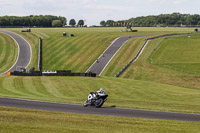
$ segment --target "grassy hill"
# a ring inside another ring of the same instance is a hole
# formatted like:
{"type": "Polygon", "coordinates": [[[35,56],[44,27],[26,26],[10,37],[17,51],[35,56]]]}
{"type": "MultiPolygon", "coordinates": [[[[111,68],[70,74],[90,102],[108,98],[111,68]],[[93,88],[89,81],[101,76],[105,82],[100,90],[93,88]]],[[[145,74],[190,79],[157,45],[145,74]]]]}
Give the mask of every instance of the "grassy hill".
{"type": "MultiPolygon", "coordinates": [[[[200,82],[198,66],[199,66],[199,57],[198,53],[199,49],[199,34],[194,34],[189,38],[186,36],[179,36],[166,38],[162,38],[150,41],[140,58],[134,63],[118,78],[113,77],[129,60],[133,58],[143,43],[145,38],[138,38],[132,39],[125,44],[118,53],[105,70],[101,77],[94,78],[82,77],[16,77],[0,76],[0,96],[9,97],[67,103],[82,104],[90,91],[95,91],[103,86],[109,95],[107,103],[103,106],[108,107],[114,106],[119,107],[176,112],[195,113],[200,114],[200,89],[200,82]],[[156,51],[152,52],[155,47],[156,51]]],[[[70,69],[75,72],[84,72],[109,45],[116,38],[120,36],[131,35],[154,35],[174,33],[192,32],[193,29],[181,28],[136,28],[140,31],[138,33],[124,32],[120,33],[120,28],[53,28],[45,29],[36,28],[30,33],[22,33],[20,29],[5,29],[18,33],[28,40],[32,47],[33,51],[33,58],[29,67],[33,66],[37,66],[38,48],[38,36],[42,37],[44,42],[44,50],[43,59],[44,69],[70,69]],[[75,37],[62,37],[63,32],[71,33],[75,34],[75,37]]],[[[2,132],[8,132],[12,131],[19,132],[63,132],[67,131],[72,132],[88,132],[92,131],[99,132],[99,127],[102,131],[121,132],[199,132],[199,123],[195,122],[164,121],[160,120],[141,119],[117,117],[101,116],[97,116],[40,111],[0,107],[0,128],[2,132]],[[94,127],[91,123],[98,125],[98,128],[94,127]]],[[[0,33],[0,39],[5,38],[0,33]]],[[[1,70],[5,64],[0,67],[1,70]]]]}
{"type": "Polygon", "coordinates": [[[119,28],[45,28],[47,29],[39,28],[34,28],[31,33],[22,33],[21,30],[23,29],[6,29],[17,33],[21,35],[26,39],[27,39],[32,46],[33,50],[33,59],[29,67],[37,66],[38,60],[37,62],[38,52],[38,37],[42,37],[44,42],[43,49],[43,58],[44,70],[67,69],[69,69],[75,72],[85,72],[89,67],[101,54],[111,43],[114,39],[121,36],[134,35],[155,35],[171,33],[190,32],[193,30],[186,28],[181,29],[181,28],[176,29],[174,28],[136,28],[140,31],[136,33],[128,32],[120,32],[121,29],[125,30],[124,26],[119,28]],[[70,33],[75,35],[75,37],[63,37],[62,35],[63,31],[70,35],[70,33]]]}
{"type": "Polygon", "coordinates": [[[166,111],[177,112],[200,113],[200,103],[199,105],[200,97],[200,91],[191,88],[187,88],[169,85],[157,83],[128,79],[105,77],[97,78],[75,77],[14,77],[0,76],[0,87],[1,91],[0,96],[12,97],[28,99],[34,99],[38,100],[58,102],[69,103],[82,104],[87,98],[88,93],[92,91],[97,91],[101,87],[105,88],[105,90],[109,95],[108,101],[104,105],[108,107],[114,106],[118,107],[131,108],[166,111]]]}
{"type": "MultiPolygon", "coordinates": [[[[199,67],[200,65],[199,57],[200,41],[200,36],[199,32],[194,34],[190,35],[177,36],[157,39],[149,41],[148,45],[146,47],[138,60],[131,65],[120,77],[125,78],[148,81],[159,82],[172,85],[186,87],[191,87],[195,89],[200,89],[199,67]]],[[[131,40],[127,43],[125,45],[120,51],[113,59],[103,73],[104,76],[110,76],[114,77],[130,60],[134,58],[138,50],[144,43],[144,38],[137,38],[131,40]]]]}
{"type": "MultiPolygon", "coordinates": [[[[182,28],[138,28],[139,32],[135,33],[127,32],[120,32],[120,28],[54,28],[44,29],[32,29],[32,33],[22,33],[20,29],[7,29],[21,35],[28,40],[33,48],[33,59],[31,65],[37,66],[38,42],[38,37],[40,36],[44,39],[43,59],[44,69],[70,69],[75,72],[84,72],[109,45],[116,37],[121,36],[130,35],[147,34],[151,35],[184,32],[191,32],[192,29],[182,28]],[[76,37],[63,37],[62,32],[73,33],[76,37]]],[[[140,58],[128,68],[128,70],[123,73],[121,77],[126,79],[120,79],[117,82],[121,83],[125,80],[130,81],[127,83],[136,82],[135,80],[129,80],[126,78],[135,79],[139,82],[139,80],[150,81],[153,87],[156,83],[170,84],[172,88],[176,88],[177,94],[178,92],[177,86],[193,89],[199,89],[199,77],[194,74],[190,74],[186,71],[186,62],[191,67],[187,67],[187,70],[196,70],[193,68],[198,68],[198,38],[199,34],[194,34],[189,38],[186,36],[179,36],[166,38],[162,38],[150,41],[140,58]],[[191,47],[187,51],[187,61],[182,56],[183,52],[187,47],[191,47]],[[156,52],[152,52],[154,48],[156,48],[156,52]],[[169,54],[163,54],[162,50],[169,54]],[[194,61],[196,61],[196,65],[194,66],[194,61]],[[179,68],[185,68],[181,71],[179,68]],[[174,46],[174,50],[170,48],[174,46]],[[162,60],[160,60],[160,56],[162,56],[162,60]],[[176,61],[178,64],[174,65],[176,61]],[[187,45],[191,42],[190,46],[187,45]],[[173,58],[174,55],[177,58],[173,58]],[[185,61],[184,63],[179,61],[185,61]]],[[[45,90],[48,89],[55,88],[59,89],[61,87],[57,87],[49,81],[57,81],[57,78],[38,78],[35,82],[35,78],[17,77],[6,78],[6,77],[2,77],[1,86],[2,90],[2,96],[8,93],[3,93],[4,88],[8,88],[10,90],[16,90],[19,88],[24,88],[25,92],[31,94],[31,99],[37,98],[33,92],[41,88],[45,90]],[[48,86],[43,87],[43,82],[49,83],[48,86]],[[16,81],[17,86],[12,86],[12,83],[16,81]],[[8,87],[2,87],[9,81],[8,87]],[[23,81],[18,83],[18,80],[23,81]]],[[[110,82],[113,80],[110,76],[114,76],[125,64],[133,58],[143,43],[145,38],[134,38],[127,42],[108,66],[103,74],[104,75],[103,80],[110,82]]],[[[84,82],[86,82],[83,86],[87,88],[87,85],[94,89],[103,87],[102,78],[97,78],[97,83],[90,83],[90,79],[85,78],[84,82]]],[[[71,90],[72,100],[68,102],[79,103],[85,98],[77,100],[73,94],[71,90]]],[[[15,97],[22,96],[25,98],[29,98],[28,94],[22,95],[20,92],[13,95],[15,97]]],[[[82,79],[69,77],[71,79],[78,80],[71,83],[79,84],[82,79]]],[[[126,104],[126,95],[121,99],[118,95],[116,99],[120,98],[120,102],[124,100],[126,104]]],[[[137,101],[137,93],[135,96],[130,95],[127,97],[131,97],[137,101]]],[[[126,87],[127,92],[132,89],[132,85],[126,87]]],[[[114,86],[113,88],[119,88],[117,92],[118,94],[123,86],[118,87],[114,86]]],[[[129,104],[123,106],[126,107],[138,107],[133,105],[129,104]]],[[[110,88],[113,86],[108,84],[104,88],[110,88]]],[[[70,83],[62,85],[72,88],[69,84],[70,83]]],[[[86,89],[84,95],[86,95],[90,90],[86,89]]],[[[62,83],[67,79],[61,79],[62,83]]],[[[48,97],[47,97],[47,100],[54,100],[48,97]]],[[[56,89],[51,93],[56,93],[56,89]]],[[[7,96],[12,96],[11,92],[7,96]]],[[[139,95],[141,100],[143,95],[139,95]]],[[[82,86],[77,87],[74,88],[82,88],[82,86]]],[[[146,88],[144,85],[140,88],[146,88]]],[[[45,95],[50,96],[47,92],[45,95]]],[[[65,91],[69,91],[67,87],[65,91]]],[[[144,102],[149,101],[151,97],[150,98],[144,102]]],[[[39,97],[42,94],[38,94],[39,97]]],[[[63,95],[59,95],[60,98],[63,95]]],[[[121,108],[123,105],[120,104],[121,108]]]]}
{"type": "MultiPolygon", "coordinates": [[[[180,51],[185,48],[190,41],[195,42],[197,45],[191,45],[196,49],[195,56],[198,54],[198,39],[199,34],[194,34],[189,38],[186,36],[179,36],[167,38],[162,38],[150,41],[140,58],[128,68],[128,70],[123,73],[120,79],[111,78],[129,61],[134,57],[138,50],[143,44],[145,38],[136,38],[132,39],[125,44],[108,66],[103,74],[104,76],[100,78],[91,79],[89,78],[67,77],[1,77],[0,85],[1,91],[0,95],[5,96],[52,101],[82,104],[88,93],[102,87],[106,88],[111,97],[110,101],[107,106],[115,105],[119,107],[136,108],[154,110],[185,112],[198,112],[199,107],[198,98],[195,94],[199,94],[199,76],[189,74],[183,71],[179,71],[172,69],[165,65],[167,61],[171,61],[167,57],[172,54],[166,54],[163,58],[163,62],[159,60],[163,49],[168,50],[172,47],[180,48],[180,51]],[[152,52],[154,48],[156,48],[156,52],[152,52]],[[168,92],[168,89],[173,90],[172,92],[168,92]],[[181,42],[186,42],[183,46],[181,42]],[[193,82],[184,82],[187,80],[193,82]],[[180,96],[178,99],[176,95],[180,96]]],[[[21,33],[21,29],[8,29],[21,35],[30,42],[33,48],[33,54],[37,55],[38,41],[38,37],[41,36],[44,40],[43,59],[44,69],[70,69],[76,72],[84,72],[109,45],[117,37],[127,35],[149,34],[151,35],[172,33],[187,32],[191,31],[191,29],[179,28],[139,28],[139,33],[123,32],[119,32],[120,28],[52,28],[48,29],[32,29],[32,33],[21,33]],[[63,32],[71,33],[75,34],[75,37],[62,37],[63,32]]],[[[33,56],[32,65],[37,65],[37,56],[33,56]]],[[[174,62],[178,62],[178,61],[181,56],[177,56],[174,62]]],[[[173,51],[166,51],[166,53],[170,53],[170,52],[176,56],[173,51]]],[[[198,62],[198,56],[194,59],[198,62]]],[[[169,66],[174,64],[168,62],[169,66]]],[[[193,55],[188,53],[187,58],[189,55],[193,55]]]]}

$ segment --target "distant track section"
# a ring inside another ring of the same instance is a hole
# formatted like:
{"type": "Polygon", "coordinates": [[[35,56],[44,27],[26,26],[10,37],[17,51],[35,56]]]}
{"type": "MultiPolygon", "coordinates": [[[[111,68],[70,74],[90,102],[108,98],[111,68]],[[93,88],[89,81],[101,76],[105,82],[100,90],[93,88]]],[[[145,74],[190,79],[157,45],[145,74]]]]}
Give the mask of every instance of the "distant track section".
{"type": "Polygon", "coordinates": [[[115,116],[132,117],[143,118],[158,119],[171,120],[190,121],[200,121],[200,115],[198,114],[192,114],[176,113],[164,112],[156,111],[152,111],[133,109],[125,109],[121,108],[105,107],[100,108],[90,107],[84,107],[80,105],[70,104],[59,103],[55,103],[39,101],[26,100],[10,98],[6,98],[0,97],[0,106],[4,106],[20,108],[34,109],[50,111],[63,112],[75,113],[86,114],[105,115],[115,116]]]}
{"type": "Polygon", "coordinates": [[[167,34],[153,37],[146,39],[144,43],[134,58],[125,66],[115,75],[115,77],[119,77],[131,64],[137,60],[142,53],[147,44],[148,44],[149,40],[151,40],[163,37],[175,36],[180,35],[188,35],[193,33],[176,33],[174,34],[167,34]]]}
{"type": "Polygon", "coordinates": [[[31,59],[32,52],[30,44],[22,37],[21,36],[17,34],[12,32],[4,31],[0,30],[0,32],[8,35],[15,41],[18,46],[18,56],[16,61],[14,65],[8,70],[4,73],[3,72],[4,76],[7,72],[12,72],[18,70],[20,69],[18,68],[27,68],[30,63],[31,59]]]}
{"type": "Polygon", "coordinates": [[[112,59],[120,49],[129,39],[134,38],[143,37],[150,36],[148,35],[140,35],[136,36],[126,36],[120,37],[114,40],[111,44],[100,56],[89,68],[86,72],[86,73],[90,72],[95,73],[100,76],[103,71],[112,59]]]}

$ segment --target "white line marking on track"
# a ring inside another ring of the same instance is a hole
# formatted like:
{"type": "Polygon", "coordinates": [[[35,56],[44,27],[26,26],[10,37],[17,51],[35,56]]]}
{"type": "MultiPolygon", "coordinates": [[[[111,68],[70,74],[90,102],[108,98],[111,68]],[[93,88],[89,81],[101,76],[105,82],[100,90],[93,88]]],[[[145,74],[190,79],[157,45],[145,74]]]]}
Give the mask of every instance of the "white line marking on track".
{"type": "MultiPolygon", "coordinates": [[[[0,30],[0,32],[5,34],[9,36],[14,40],[18,47],[18,56],[16,61],[12,67],[10,69],[0,75],[6,74],[8,72],[15,66],[19,59],[20,49],[18,42],[10,35],[8,33],[2,32],[0,30]]],[[[9,32],[15,34],[20,37],[25,41],[26,41],[29,46],[30,50],[30,58],[29,62],[25,68],[27,68],[30,64],[32,57],[32,48],[28,41],[23,38],[23,37],[16,33],[9,31],[5,31],[7,32],[9,32]]],[[[2,30],[4,31],[6,30],[2,30]]]]}
{"type": "MultiPolygon", "coordinates": [[[[105,48],[107,49],[96,59],[99,59],[106,51],[107,50],[115,43],[113,42],[115,42],[121,37],[119,37],[114,40],[112,42],[109,46],[110,47],[105,48]]],[[[96,62],[95,60],[94,62],[88,69],[85,73],[87,73],[96,62]]]]}
{"type": "Polygon", "coordinates": [[[126,41],[125,41],[115,53],[107,63],[102,70],[99,75],[100,76],[108,65],[115,56],[117,54],[124,44],[126,44],[129,39],[126,41]]]}
{"type": "Polygon", "coordinates": [[[18,62],[19,58],[20,48],[18,42],[10,35],[4,32],[1,32],[0,30],[0,32],[9,36],[13,39],[16,44],[18,48],[18,52],[17,59],[14,64],[13,64],[11,68],[10,68],[6,71],[0,74],[1,75],[3,75],[10,71],[16,64],[18,62]]]}

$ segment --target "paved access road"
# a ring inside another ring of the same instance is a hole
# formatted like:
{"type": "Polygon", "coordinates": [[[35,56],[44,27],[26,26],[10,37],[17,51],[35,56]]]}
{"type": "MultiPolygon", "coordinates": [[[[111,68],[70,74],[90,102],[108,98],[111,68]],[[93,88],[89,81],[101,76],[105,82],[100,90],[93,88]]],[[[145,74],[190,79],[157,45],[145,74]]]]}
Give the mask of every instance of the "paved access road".
{"type": "Polygon", "coordinates": [[[82,105],[66,104],[58,103],[54,103],[38,101],[24,100],[20,99],[8,98],[4,98],[0,97],[0,106],[4,106],[20,108],[35,109],[51,111],[62,112],[77,113],[86,114],[105,115],[115,116],[132,117],[144,118],[157,119],[173,120],[190,121],[200,121],[200,115],[196,114],[191,114],[175,113],[163,112],[155,111],[151,111],[132,109],[126,109],[110,107],[95,108],[93,107],[83,107],[82,105]]]}
{"type": "MultiPolygon", "coordinates": [[[[23,38],[17,34],[12,32],[4,31],[0,30],[0,32],[4,33],[8,35],[12,38],[14,39],[17,44],[19,49],[18,51],[18,55],[17,60],[15,63],[7,72],[11,72],[18,70],[21,68],[26,68],[29,64],[31,59],[31,55],[32,53],[30,44],[23,38]]],[[[6,73],[6,72],[4,73],[5,75],[6,73]]]]}
{"type": "Polygon", "coordinates": [[[109,63],[115,55],[120,49],[128,40],[132,38],[143,37],[150,36],[148,35],[139,35],[137,36],[128,36],[120,37],[115,40],[111,44],[103,53],[90,67],[86,72],[90,72],[95,73],[100,76],[103,71],[105,68],[109,63]]]}

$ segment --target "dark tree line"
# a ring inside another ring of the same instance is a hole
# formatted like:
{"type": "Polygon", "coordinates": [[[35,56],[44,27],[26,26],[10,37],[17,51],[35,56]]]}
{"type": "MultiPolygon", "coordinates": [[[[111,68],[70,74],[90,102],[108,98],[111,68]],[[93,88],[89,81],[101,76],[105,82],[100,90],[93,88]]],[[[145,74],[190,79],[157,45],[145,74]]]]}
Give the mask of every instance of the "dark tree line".
{"type": "Polygon", "coordinates": [[[110,20],[106,21],[101,21],[100,24],[102,26],[124,26],[128,25],[149,27],[160,26],[172,26],[177,25],[175,26],[186,25],[200,25],[200,15],[198,14],[193,14],[195,15],[187,14],[174,13],[170,14],[162,14],[155,16],[154,15],[143,17],[145,16],[140,17],[132,18],[128,20],[118,21],[114,21],[110,20]]]}
{"type": "Polygon", "coordinates": [[[38,15],[40,16],[35,15],[31,15],[29,16],[25,16],[21,17],[15,16],[4,16],[0,17],[0,26],[21,26],[34,27],[32,26],[44,27],[61,26],[62,26],[66,25],[67,19],[64,17],[59,16],[45,15],[38,15]],[[54,20],[58,20],[56,21],[55,21],[54,20]],[[55,22],[53,23],[53,21],[55,22]]]}

